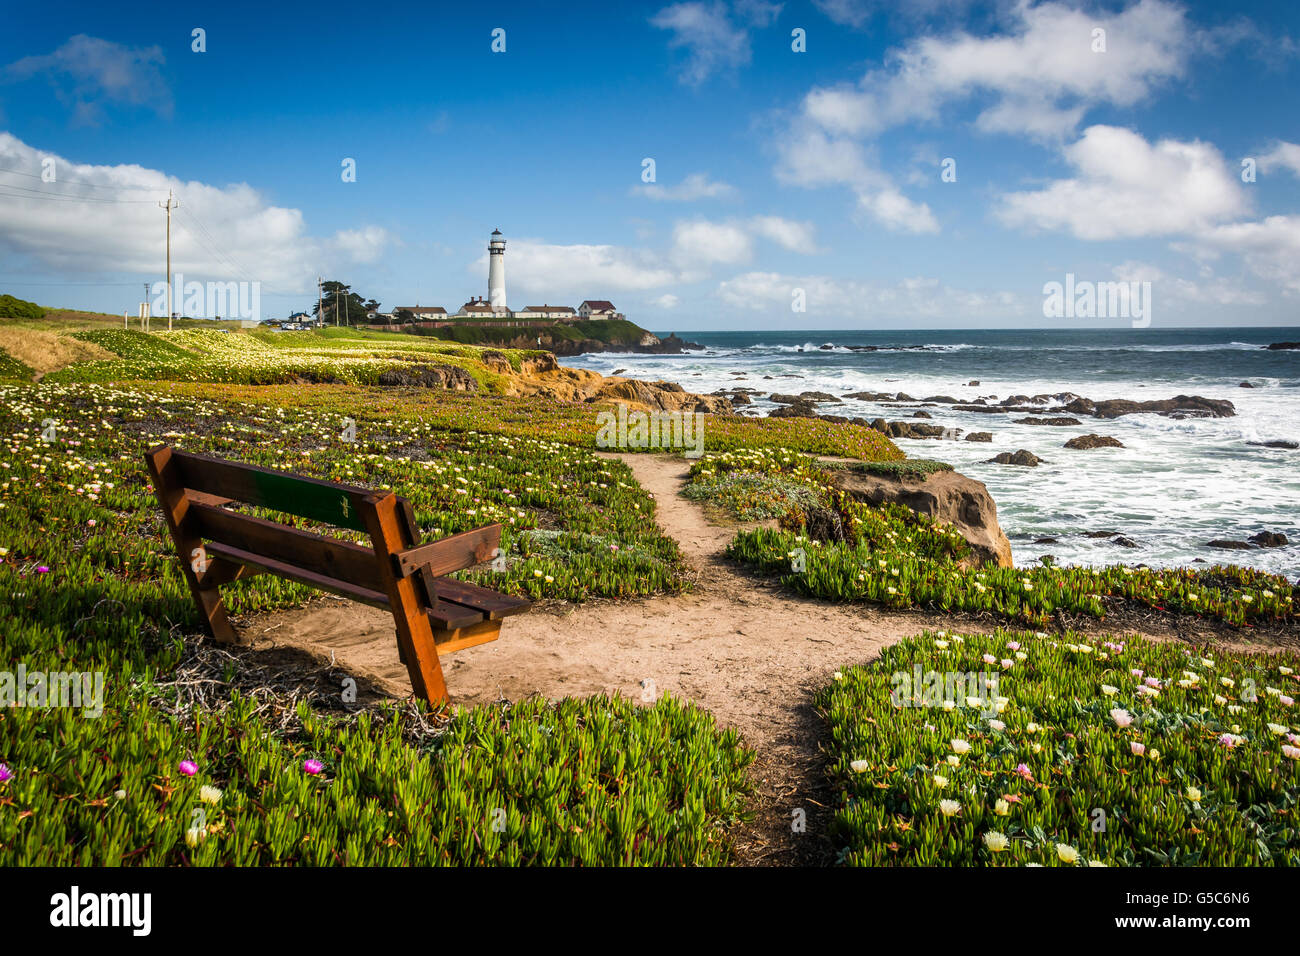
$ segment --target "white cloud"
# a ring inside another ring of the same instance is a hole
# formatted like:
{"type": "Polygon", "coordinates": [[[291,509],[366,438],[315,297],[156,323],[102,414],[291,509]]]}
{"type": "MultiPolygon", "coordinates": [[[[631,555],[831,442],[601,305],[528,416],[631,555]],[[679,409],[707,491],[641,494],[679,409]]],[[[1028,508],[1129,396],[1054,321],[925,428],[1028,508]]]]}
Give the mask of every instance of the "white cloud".
{"type": "Polygon", "coordinates": [[[814,224],[807,222],[799,222],[775,216],[756,216],[749,220],[748,225],[753,233],[774,242],[788,250],[805,254],[817,253],[814,224]]]}
{"type": "Polygon", "coordinates": [[[996,215],[1008,225],[1064,231],[1088,240],[1193,234],[1249,211],[1249,199],[1238,177],[1213,145],[1197,141],[1162,140],[1152,145],[1131,130],[1099,125],[1088,128],[1080,139],[1064,149],[1065,158],[1076,171],[1076,177],[1057,181],[1040,190],[1005,194],[996,215]]]}
{"type": "Polygon", "coordinates": [[[1041,298],[1004,292],[981,292],[949,288],[933,277],[909,277],[891,285],[840,279],[823,275],[794,275],[771,272],[747,272],[720,283],[717,292],[720,299],[729,305],[756,313],[782,312],[791,320],[815,329],[828,320],[855,319],[921,319],[934,320],[969,319],[1004,319],[1041,315],[1041,298]],[[806,313],[792,313],[791,307],[795,289],[804,290],[806,313]]]}
{"type": "Polygon", "coordinates": [[[1206,304],[1225,305],[1260,305],[1267,303],[1267,297],[1257,291],[1244,288],[1238,283],[1216,276],[1210,270],[1205,270],[1200,282],[1185,277],[1172,275],[1152,264],[1129,260],[1113,267],[1114,277],[1123,282],[1152,282],[1152,297],[1158,301],[1186,303],[1195,306],[1206,304]]]}
{"type": "MultiPolygon", "coordinates": [[[[937,119],[944,104],[977,96],[991,97],[992,101],[976,121],[983,130],[1052,138],[1074,131],[1088,107],[1099,105],[1130,106],[1145,98],[1158,84],[1184,76],[1186,58],[1196,45],[1182,8],[1165,0],[1143,0],[1116,14],[1093,14],[1059,3],[1032,4],[1021,0],[1010,7],[1010,28],[1000,33],[980,37],[959,30],[945,36],[925,35],[888,54],[885,67],[868,72],[857,85],[810,90],[803,103],[804,116],[832,134],[863,136],[903,123],[937,119]],[[1093,29],[1106,30],[1106,52],[1093,52],[1093,29]]],[[[836,4],[861,10],[861,4],[836,4]]]]}
{"type": "Polygon", "coordinates": [[[1259,157],[1258,165],[1261,172],[1268,173],[1281,169],[1290,171],[1294,175],[1300,176],[1300,145],[1283,141],[1278,141],[1269,152],[1259,157]]]}
{"type": "Polygon", "coordinates": [[[736,0],[730,13],[725,2],[682,2],[663,8],[649,20],[652,26],[671,32],[670,48],[685,50],[686,56],[679,79],[689,85],[698,85],[715,73],[733,70],[750,63],[752,56],[749,27],[764,28],[775,20],[784,5],[763,0],[736,0]]]}
{"type": "MultiPolygon", "coordinates": [[[[507,286],[514,300],[514,290],[544,295],[554,302],[565,295],[585,297],[603,295],[607,291],[646,290],[673,284],[680,280],[678,274],[649,253],[617,246],[583,244],[559,245],[533,240],[512,240],[507,257],[507,286]]],[[[468,266],[468,271],[477,277],[487,274],[487,253],[485,253],[468,266]]]]}
{"type": "Polygon", "coordinates": [[[1192,244],[1201,251],[1211,255],[1226,252],[1238,254],[1248,270],[1259,277],[1280,284],[1288,294],[1300,294],[1300,275],[1295,266],[1300,260],[1300,215],[1277,215],[1267,217],[1261,221],[1226,224],[1200,233],[1192,244]]]}
{"type": "Polygon", "coordinates": [[[268,291],[300,291],[314,287],[316,269],[342,270],[354,263],[375,262],[392,237],[380,227],[363,227],[323,237],[310,236],[301,210],[274,206],[247,183],[219,187],[170,177],[163,172],[136,165],[101,166],[78,163],[35,149],[7,133],[0,133],[0,170],[0,199],[0,249],[35,266],[82,274],[135,273],[154,277],[163,270],[160,252],[165,220],[157,204],[173,191],[181,206],[173,215],[172,268],[194,279],[239,279],[263,282],[268,291]],[[39,179],[44,158],[53,159],[56,182],[46,184],[39,179]]]}
{"type": "Polygon", "coordinates": [[[672,32],[669,47],[686,49],[686,58],[679,78],[685,83],[697,86],[718,71],[738,68],[750,62],[752,54],[747,31],[732,22],[723,3],[686,2],[672,5],[661,10],[649,21],[653,26],[672,32]]]}
{"type": "Polygon", "coordinates": [[[717,223],[704,220],[678,222],[674,228],[672,257],[683,266],[704,267],[717,263],[732,264],[747,262],[752,256],[753,246],[751,234],[739,225],[732,223],[717,223]]]}
{"type": "Polygon", "coordinates": [[[159,46],[135,48],[78,33],[52,53],[25,57],[7,66],[0,76],[12,82],[43,76],[48,79],[60,101],[73,110],[74,120],[82,125],[97,125],[103,121],[105,104],[138,106],[150,109],[164,117],[171,117],[173,110],[172,94],[160,68],[166,60],[159,46]]]}
{"type": "Polygon", "coordinates": [[[800,124],[780,145],[781,161],[775,173],[781,181],[807,187],[842,185],[850,187],[856,195],[859,210],[890,229],[915,233],[938,233],[939,225],[928,205],[910,200],[899,190],[890,177],[871,163],[864,148],[859,144],[843,137],[831,138],[821,131],[800,124]]]}
{"type": "Polygon", "coordinates": [[[690,201],[707,198],[721,198],[730,196],[735,193],[734,187],[724,182],[710,180],[706,173],[694,173],[689,175],[677,186],[666,186],[657,183],[639,184],[633,187],[633,193],[642,195],[655,201],[690,201]]]}
{"type": "Polygon", "coordinates": [[[662,308],[669,309],[675,308],[679,303],[679,297],[673,294],[665,294],[653,300],[654,304],[662,308]]]}

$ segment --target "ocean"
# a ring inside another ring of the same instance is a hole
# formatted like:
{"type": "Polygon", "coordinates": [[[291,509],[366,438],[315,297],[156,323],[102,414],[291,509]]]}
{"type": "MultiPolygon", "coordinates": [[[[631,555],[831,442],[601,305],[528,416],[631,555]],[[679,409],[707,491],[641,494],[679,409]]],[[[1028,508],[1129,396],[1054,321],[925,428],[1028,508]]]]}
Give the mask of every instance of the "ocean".
{"type": "MultiPolygon", "coordinates": [[[[1030,565],[1049,553],[1060,564],[1102,565],[1120,562],[1156,567],[1186,565],[1197,559],[1255,567],[1295,577],[1300,570],[1300,451],[1250,444],[1277,440],[1300,442],[1300,351],[1268,351],[1269,342],[1300,341],[1300,328],[1233,328],[1224,329],[912,331],[678,332],[707,349],[681,355],[590,354],[563,359],[566,365],[676,382],[693,393],[744,387],[763,390],[745,410],[765,414],[776,406],[765,398],[769,392],[823,391],[839,396],[855,391],[903,392],[917,399],[942,394],[967,402],[983,397],[994,403],[1010,396],[1071,392],[1095,400],[1122,398],[1144,401],[1185,394],[1232,401],[1238,414],[1231,418],[1179,420],[1145,412],[1106,420],[1078,414],[1081,426],[1016,425],[1011,420],[1027,416],[954,411],[943,405],[925,408],[933,417],[927,424],[994,433],[992,444],[943,439],[897,439],[908,456],[939,459],[988,485],[1018,565],[1030,565]],[[1259,531],[1284,532],[1290,545],[1230,552],[1205,546],[1212,539],[1243,540],[1259,531]],[[1126,447],[1082,451],[1063,448],[1066,439],[1089,433],[1114,436],[1126,447]],[[996,453],[1024,448],[1046,461],[1035,468],[986,463],[996,453]],[[1118,531],[1138,545],[1127,549],[1108,539],[1086,537],[1088,531],[1118,531]],[[848,345],[876,345],[881,351],[852,351],[848,345]],[[925,349],[888,350],[920,345],[925,349]]],[[[908,421],[921,402],[899,407],[846,399],[842,405],[821,405],[822,413],[908,421]]]]}

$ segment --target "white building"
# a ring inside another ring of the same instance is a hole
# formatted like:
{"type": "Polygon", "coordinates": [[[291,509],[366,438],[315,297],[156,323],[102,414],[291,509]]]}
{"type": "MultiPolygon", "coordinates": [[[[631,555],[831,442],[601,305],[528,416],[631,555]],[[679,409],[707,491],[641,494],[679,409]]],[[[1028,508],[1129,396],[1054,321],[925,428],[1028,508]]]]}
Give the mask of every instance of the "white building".
{"type": "Polygon", "coordinates": [[[578,308],[578,316],[584,320],[606,320],[623,317],[608,300],[584,300],[578,308]]]}
{"type": "Polygon", "coordinates": [[[499,230],[494,230],[491,236],[488,248],[490,260],[489,269],[489,283],[488,300],[492,310],[503,313],[508,313],[505,283],[504,252],[506,243],[499,230]]]}

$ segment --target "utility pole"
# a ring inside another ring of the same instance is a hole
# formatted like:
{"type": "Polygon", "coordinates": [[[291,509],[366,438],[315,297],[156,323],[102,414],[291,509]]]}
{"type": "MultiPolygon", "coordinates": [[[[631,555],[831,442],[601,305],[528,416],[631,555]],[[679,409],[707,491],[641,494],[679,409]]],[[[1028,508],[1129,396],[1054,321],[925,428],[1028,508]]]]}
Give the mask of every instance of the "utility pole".
{"type": "Polygon", "coordinates": [[[325,296],[321,294],[320,287],[320,276],[316,276],[316,321],[324,323],[325,319],[325,296]]]}
{"type": "MultiPolygon", "coordinates": [[[[145,281],[144,286],[145,294],[144,299],[144,303],[147,304],[150,302],[151,283],[145,281]]],[[[147,331],[146,326],[146,322],[147,310],[141,309],[140,326],[142,331],[147,331]]]]}
{"type": "Polygon", "coordinates": [[[171,209],[179,207],[179,202],[173,200],[172,191],[169,189],[169,197],[165,204],[159,203],[159,207],[165,209],[167,214],[166,221],[166,272],[168,323],[168,332],[172,331],[172,317],[173,313],[172,292],[172,281],[170,265],[170,233],[171,209]]]}

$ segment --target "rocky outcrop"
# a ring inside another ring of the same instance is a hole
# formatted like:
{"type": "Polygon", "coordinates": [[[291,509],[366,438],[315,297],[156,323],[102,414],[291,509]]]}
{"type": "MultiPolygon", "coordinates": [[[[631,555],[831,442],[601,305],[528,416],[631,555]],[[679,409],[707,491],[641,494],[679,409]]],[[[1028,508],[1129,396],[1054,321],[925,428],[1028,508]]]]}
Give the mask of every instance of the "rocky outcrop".
{"type": "Polygon", "coordinates": [[[1269,350],[1300,350],[1300,342],[1289,341],[1285,342],[1272,343],[1266,347],[1269,350]]]}
{"type": "Polygon", "coordinates": [[[1248,539],[1250,543],[1262,548],[1285,547],[1289,542],[1285,534],[1278,532],[1261,531],[1248,539]]]}
{"type": "MultiPolygon", "coordinates": [[[[650,333],[646,333],[638,344],[631,346],[626,350],[634,353],[655,354],[679,354],[685,351],[704,351],[704,346],[684,340],[672,333],[667,337],[660,339],[650,333]]],[[[604,351],[623,351],[618,348],[608,347],[604,351]]]]}
{"type": "Polygon", "coordinates": [[[1067,426],[1076,426],[1082,424],[1078,419],[1070,417],[1059,417],[1032,416],[1024,418],[1013,420],[1013,423],[1018,424],[1050,426],[1064,427],[1067,426]]]}
{"type": "Polygon", "coordinates": [[[1100,418],[1115,418],[1134,413],[1154,413],[1173,418],[1234,417],[1236,408],[1231,401],[1210,399],[1199,396],[1180,395],[1175,398],[1140,402],[1126,399],[1113,399],[1096,402],[1085,398],[1078,398],[1062,407],[1064,411],[1090,415],[1100,418]]]}
{"type": "Polygon", "coordinates": [[[1281,449],[1293,450],[1300,449],[1300,443],[1292,441],[1279,439],[1260,442],[1256,441],[1246,443],[1253,446],[1281,449]]]}
{"type": "Polygon", "coordinates": [[[474,377],[466,370],[457,366],[425,363],[416,363],[387,370],[381,373],[378,379],[378,385],[393,387],[417,387],[464,391],[477,391],[478,384],[474,377]]]}
{"type": "Polygon", "coordinates": [[[1122,442],[1113,437],[1094,434],[1089,434],[1072,438],[1065,443],[1064,447],[1072,449],[1085,450],[1101,447],[1125,447],[1122,442]]]}
{"type": "Polygon", "coordinates": [[[1035,467],[1044,461],[1029,451],[1022,449],[1014,453],[1004,452],[985,462],[1030,467],[1035,467]]]}
{"type": "Polygon", "coordinates": [[[1225,539],[1215,539],[1206,543],[1206,547],[1225,550],[1250,550],[1252,546],[1248,542],[1225,539]]]}
{"type": "Polygon", "coordinates": [[[838,486],[859,501],[875,506],[888,502],[901,504],[917,512],[952,524],[970,544],[977,563],[992,562],[1001,567],[1013,567],[1011,544],[998,524],[996,504],[983,483],[953,471],[936,471],[922,478],[914,475],[891,476],[867,474],[850,470],[834,472],[838,486]]]}
{"type": "Polygon", "coordinates": [[[965,436],[965,440],[973,442],[992,442],[993,438],[992,433],[988,432],[977,431],[969,433],[965,436]]]}
{"type": "Polygon", "coordinates": [[[630,403],[654,410],[700,412],[716,414],[730,414],[732,410],[730,399],[721,396],[701,395],[685,392],[679,384],[661,381],[648,382],[635,379],[611,379],[605,379],[595,393],[586,398],[586,402],[621,401],[630,403]]]}
{"type": "Polygon", "coordinates": [[[790,417],[805,418],[813,418],[818,416],[818,407],[815,402],[795,397],[791,402],[771,411],[768,417],[786,418],[790,417]]]}

